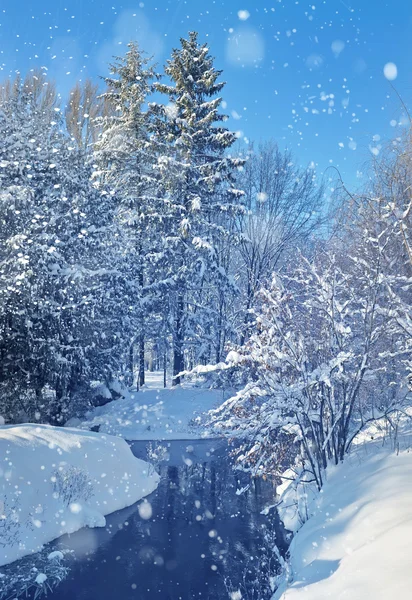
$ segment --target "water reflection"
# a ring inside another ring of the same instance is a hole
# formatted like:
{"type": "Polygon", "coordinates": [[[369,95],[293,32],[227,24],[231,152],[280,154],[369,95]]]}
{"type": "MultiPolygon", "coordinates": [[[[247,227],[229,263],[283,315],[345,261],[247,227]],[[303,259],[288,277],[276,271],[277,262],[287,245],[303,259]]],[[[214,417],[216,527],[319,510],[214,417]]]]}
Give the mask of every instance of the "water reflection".
{"type": "Polygon", "coordinates": [[[53,599],[70,600],[75,597],[81,600],[114,599],[129,600],[190,600],[196,598],[215,599],[228,598],[228,590],[233,589],[242,578],[255,576],[264,543],[263,537],[269,520],[259,514],[265,505],[273,501],[273,488],[269,482],[252,482],[247,492],[239,495],[235,492],[251,482],[232,471],[225,442],[219,441],[204,440],[195,442],[168,442],[157,448],[144,442],[133,442],[132,449],[136,456],[146,459],[148,451],[152,460],[158,458],[157,467],[161,475],[160,486],[150,497],[134,506],[108,517],[106,530],[92,530],[93,544],[88,543],[86,551],[82,548],[85,532],[67,536],[58,542],[76,550],[70,575],[53,594],[53,599]]]}

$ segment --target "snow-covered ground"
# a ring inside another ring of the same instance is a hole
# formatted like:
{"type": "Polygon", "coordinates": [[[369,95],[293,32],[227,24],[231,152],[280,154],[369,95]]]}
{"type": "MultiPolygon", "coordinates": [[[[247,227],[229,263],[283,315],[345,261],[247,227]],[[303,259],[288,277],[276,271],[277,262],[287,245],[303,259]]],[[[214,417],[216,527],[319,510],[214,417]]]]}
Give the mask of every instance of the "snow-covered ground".
{"type": "Polygon", "coordinates": [[[290,546],[290,564],[291,570],[288,584],[283,585],[274,596],[273,600],[366,600],[387,600],[391,598],[406,600],[412,597],[412,573],[411,566],[412,544],[412,452],[405,450],[398,454],[382,448],[380,443],[371,442],[356,447],[342,465],[328,469],[328,480],[309,508],[312,515],[296,534],[290,546]]]}
{"type": "Polygon", "coordinates": [[[138,392],[132,393],[126,392],[122,398],[110,402],[104,406],[95,408],[88,413],[85,420],[81,423],[76,422],[76,426],[86,429],[99,426],[99,431],[122,437],[128,440],[154,440],[193,439],[207,436],[205,429],[200,424],[202,414],[213,408],[224,400],[225,396],[221,390],[211,390],[196,386],[188,382],[172,388],[162,388],[162,373],[148,373],[147,382],[138,392]]]}
{"type": "Polygon", "coordinates": [[[125,440],[107,435],[73,429],[30,424],[18,426],[0,426],[0,565],[5,565],[23,556],[40,550],[43,545],[65,533],[71,533],[83,527],[101,527],[105,525],[105,515],[130,505],[152,492],[157,486],[159,477],[151,465],[134,457],[125,440]]]}

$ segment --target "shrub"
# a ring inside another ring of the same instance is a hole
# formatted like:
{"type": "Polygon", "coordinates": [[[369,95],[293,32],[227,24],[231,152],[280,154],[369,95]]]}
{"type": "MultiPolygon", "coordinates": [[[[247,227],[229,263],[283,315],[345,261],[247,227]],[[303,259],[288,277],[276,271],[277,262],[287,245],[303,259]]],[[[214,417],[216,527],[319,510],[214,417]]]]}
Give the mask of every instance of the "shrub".
{"type": "Polygon", "coordinates": [[[69,465],[60,468],[56,470],[52,479],[55,497],[59,498],[66,508],[67,507],[74,502],[81,501],[87,502],[94,494],[93,486],[92,482],[88,476],[87,472],[80,468],[69,465]]]}

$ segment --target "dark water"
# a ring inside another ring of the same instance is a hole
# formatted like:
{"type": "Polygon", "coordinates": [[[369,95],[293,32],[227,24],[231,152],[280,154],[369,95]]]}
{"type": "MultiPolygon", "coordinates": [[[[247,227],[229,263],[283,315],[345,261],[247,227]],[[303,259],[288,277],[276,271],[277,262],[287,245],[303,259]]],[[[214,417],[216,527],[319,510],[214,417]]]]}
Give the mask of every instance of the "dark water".
{"type": "MultiPolygon", "coordinates": [[[[157,490],[144,501],[108,517],[106,529],[86,529],[60,539],[59,544],[74,550],[70,574],[51,596],[55,600],[117,600],[157,600],[228,599],[231,591],[239,589],[241,580],[263,577],[258,559],[264,552],[264,537],[268,535],[268,526],[273,529],[276,524],[259,514],[263,507],[273,502],[274,489],[270,483],[261,481],[251,483],[247,477],[241,481],[232,469],[226,441],[203,440],[163,442],[157,466],[161,475],[161,481],[157,490]],[[248,484],[249,489],[240,495],[235,492],[248,484]]],[[[147,459],[148,442],[134,442],[131,448],[137,457],[147,459]]],[[[255,600],[263,600],[263,595],[256,591],[255,600]]],[[[149,451],[159,454],[159,448],[149,447],[149,451]]]]}

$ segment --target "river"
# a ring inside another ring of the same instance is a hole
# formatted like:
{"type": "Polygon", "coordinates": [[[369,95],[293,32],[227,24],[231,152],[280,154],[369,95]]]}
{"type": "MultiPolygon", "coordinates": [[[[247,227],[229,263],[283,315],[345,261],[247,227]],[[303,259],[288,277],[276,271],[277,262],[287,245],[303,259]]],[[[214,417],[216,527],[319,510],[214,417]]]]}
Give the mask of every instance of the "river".
{"type": "Polygon", "coordinates": [[[55,600],[181,600],[207,599],[215,600],[239,597],[238,590],[255,600],[265,600],[268,596],[268,577],[276,568],[276,562],[269,548],[279,525],[275,519],[262,516],[260,511],[267,505],[273,503],[274,492],[272,484],[260,480],[251,482],[246,475],[233,472],[227,443],[223,440],[193,440],[157,443],[131,442],[132,451],[137,457],[151,461],[155,460],[161,479],[158,489],[147,498],[133,506],[108,516],[106,529],[86,529],[59,539],[56,546],[73,549],[69,575],[50,596],[55,600]]]}

